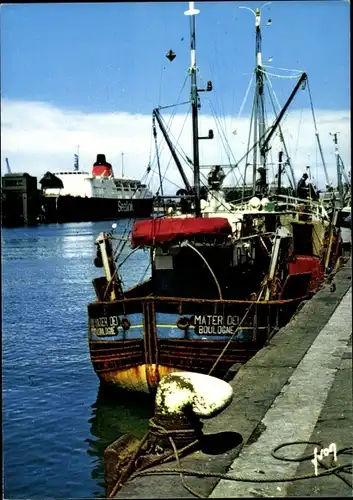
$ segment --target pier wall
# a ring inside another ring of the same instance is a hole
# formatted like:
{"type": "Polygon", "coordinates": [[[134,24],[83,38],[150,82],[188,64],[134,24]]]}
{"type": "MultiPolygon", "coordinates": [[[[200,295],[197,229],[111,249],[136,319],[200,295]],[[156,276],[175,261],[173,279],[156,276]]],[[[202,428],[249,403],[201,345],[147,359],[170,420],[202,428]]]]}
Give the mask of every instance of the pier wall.
{"type": "MultiPolygon", "coordinates": [[[[277,426],[282,445],[285,433],[283,429],[291,422],[290,437],[287,441],[298,441],[302,435],[310,436],[311,428],[315,434],[318,425],[323,426],[320,415],[329,414],[340,421],[327,422],[332,431],[329,438],[327,428],[326,435],[330,442],[321,443],[328,446],[332,441],[343,439],[345,446],[352,446],[352,395],[351,390],[342,398],[343,386],[336,388],[342,378],[340,366],[351,341],[352,324],[351,313],[351,260],[337,272],[332,283],[326,285],[309,301],[305,302],[289,323],[260,351],[242,367],[230,383],[234,392],[233,402],[223,413],[211,420],[204,422],[205,446],[201,450],[181,459],[181,468],[186,469],[221,474],[230,473],[236,476],[262,477],[265,473],[272,477],[281,475],[277,466],[265,470],[266,462],[271,460],[271,449],[264,450],[264,439],[274,447],[278,444],[276,433],[269,434],[266,429],[273,430],[273,416],[270,412],[272,406],[284,412],[281,424],[277,426]],[[297,416],[298,409],[306,415],[314,414],[310,421],[311,427],[297,416]],[[285,407],[280,406],[280,402],[283,397],[287,398],[285,407]],[[320,394],[320,399],[311,401],[312,395],[320,394]],[[257,451],[254,447],[258,441],[263,444],[257,451]],[[293,382],[295,390],[286,392],[293,382]],[[307,371],[303,376],[303,363],[307,371]],[[339,407],[339,414],[332,410],[339,407]],[[310,362],[313,370],[310,376],[310,362]],[[337,427],[339,433],[333,431],[337,427]]],[[[329,491],[338,491],[343,496],[352,496],[348,486],[335,476],[312,479],[310,484],[304,481],[288,482],[285,491],[275,483],[269,483],[271,491],[261,483],[244,483],[222,480],[216,477],[185,476],[186,484],[204,497],[227,498],[266,496],[314,495],[320,481],[322,495],[329,491]],[[326,484],[336,480],[333,487],[326,484]]],[[[128,483],[117,493],[116,498],[193,498],[192,494],[184,488],[179,475],[140,476],[128,483]]],[[[350,367],[343,378],[351,386],[352,371],[350,358],[350,367]]],[[[300,464],[296,463],[296,467],[286,470],[287,477],[295,474],[300,464]]],[[[162,465],[157,469],[178,468],[175,462],[162,465]]],[[[306,463],[312,474],[314,468],[306,463]]],[[[291,462],[278,462],[282,464],[294,464],[291,462]]]]}

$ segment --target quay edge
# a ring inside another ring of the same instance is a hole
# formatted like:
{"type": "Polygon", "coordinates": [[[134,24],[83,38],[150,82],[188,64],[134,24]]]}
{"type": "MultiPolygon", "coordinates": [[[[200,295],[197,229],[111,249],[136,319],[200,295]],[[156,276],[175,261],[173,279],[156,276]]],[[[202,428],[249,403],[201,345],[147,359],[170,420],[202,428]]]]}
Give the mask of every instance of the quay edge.
{"type": "MultiPolygon", "coordinates": [[[[204,433],[206,437],[203,449],[180,459],[181,468],[199,471],[226,474],[245,446],[255,442],[264,430],[261,422],[275,400],[296,370],[298,366],[351,287],[351,258],[334,276],[335,287],[328,283],[294,315],[291,321],[277,333],[275,337],[258,353],[239,369],[235,378],[229,382],[233,389],[234,395],[231,405],[222,413],[213,419],[204,421],[204,433]],[[229,444],[232,440],[234,446],[229,450],[229,444]]],[[[179,475],[140,476],[125,484],[114,498],[194,498],[183,486],[179,475]]],[[[183,476],[187,485],[205,497],[238,497],[232,487],[241,483],[226,481],[228,493],[217,487],[221,479],[215,477],[183,476]]],[[[161,469],[178,468],[174,461],[155,468],[161,469]]],[[[341,427],[349,429],[352,422],[343,420],[339,422],[341,427]]],[[[327,477],[313,480],[313,482],[334,480],[339,483],[340,479],[327,477]]],[[[352,404],[348,397],[342,404],[351,408],[352,404]]],[[[301,495],[305,489],[305,481],[298,481],[301,485],[301,495]]],[[[255,494],[259,484],[252,484],[255,496],[263,496],[255,494]]],[[[246,475],[254,477],[255,473],[251,468],[246,475]]],[[[351,444],[347,434],[347,447],[351,444]]],[[[348,487],[342,482],[344,488],[348,491],[348,487]]],[[[237,469],[232,471],[237,476],[237,469]]],[[[332,359],[338,355],[333,353],[332,359]]],[[[296,441],[296,435],[291,441],[296,441]]],[[[327,446],[331,443],[322,443],[327,446]]],[[[276,476],[276,471],[271,476],[276,476]]]]}

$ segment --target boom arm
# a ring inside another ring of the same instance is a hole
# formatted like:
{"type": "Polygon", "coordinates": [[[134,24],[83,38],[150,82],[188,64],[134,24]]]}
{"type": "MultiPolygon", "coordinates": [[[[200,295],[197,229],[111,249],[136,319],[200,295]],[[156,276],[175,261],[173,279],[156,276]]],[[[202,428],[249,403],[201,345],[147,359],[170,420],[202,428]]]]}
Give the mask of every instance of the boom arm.
{"type": "Polygon", "coordinates": [[[170,150],[173,158],[179,171],[182,178],[185,186],[188,193],[192,193],[192,188],[187,178],[183,168],[177,155],[174,147],[170,139],[162,121],[159,111],[156,107],[153,111],[153,114],[157,120],[157,121],[165,139],[170,150]]]}
{"type": "Polygon", "coordinates": [[[261,147],[261,154],[264,155],[266,151],[268,143],[274,134],[280,122],[297,92],[300,86],[305,82],[307,78],[307,74],[303,73],[300,78],[283,108],[280,112],[277,118],[268,135],[264,141],[261,147]]]}

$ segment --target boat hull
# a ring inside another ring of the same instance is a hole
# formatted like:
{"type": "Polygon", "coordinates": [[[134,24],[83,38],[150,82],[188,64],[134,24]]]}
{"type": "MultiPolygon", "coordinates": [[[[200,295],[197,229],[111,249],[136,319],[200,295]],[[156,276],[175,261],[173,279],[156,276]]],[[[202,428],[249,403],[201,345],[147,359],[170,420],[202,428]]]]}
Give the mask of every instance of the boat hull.
{"type": "Polygon", "coordinates": [[[264,302],[212,300],[199,302],[195,299],[137,298],[111,302],[96,302],[89,305],[89,346],[92,365],[102,383],[116,386],[125,389],[142,392],[154,392],[160,380],[163,376],[176,371],[192,371],[224,378],[232,366],[238,363],[243,364],[259,351],[277,328],[288,322],[298,305],[305,297],[280,301],[264,302]],[[240,320],[248,309],[252,311],[238,329],[240,320]]]}
{"type": "Polygon", "coordinates": [[[88,222],[94,221],[109,220],[126,217],[148,217],[152,214],[153,198],[129,199],[97,198],[93,198],[74,196],[69,196],[49,197],[42,197],[42,218],[44,222],[49,223],[88,222]]]}
{"type": "Polygon", "coordinates": [[[180,371],[178,369],[161,365],[149,365],[143,364],[125,369],[119,368],[109,368],[108,370],[104,370],[101,360],[97,360],[92,356],[93,365],[98,376],[101,382],[106,385],[111,385],[124,390],[148,393],[152,392],[157,386],[160,379],[164,376],[176,371],[180,371]]]}

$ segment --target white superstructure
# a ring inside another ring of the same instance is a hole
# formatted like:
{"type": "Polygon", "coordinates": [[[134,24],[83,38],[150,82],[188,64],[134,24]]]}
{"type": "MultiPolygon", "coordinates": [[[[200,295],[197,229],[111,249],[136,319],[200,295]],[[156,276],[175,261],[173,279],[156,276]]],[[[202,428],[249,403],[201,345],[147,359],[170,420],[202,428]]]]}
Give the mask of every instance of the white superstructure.
{"type": "Polygon", "coordinates": [[[53,197],[64,196],[69,196],[93,198],[130,199],[149,198],[153,196],[147,186],[136,180],[124,178],[115,178],[111,176],[95,176],[87,172],[79,171],[62,171],[53,173],[63,182],[63,188],[45,188],[45,196],[53,197]]]}

